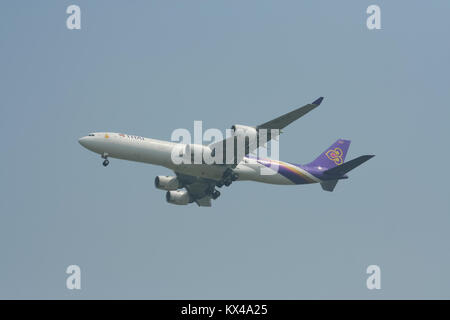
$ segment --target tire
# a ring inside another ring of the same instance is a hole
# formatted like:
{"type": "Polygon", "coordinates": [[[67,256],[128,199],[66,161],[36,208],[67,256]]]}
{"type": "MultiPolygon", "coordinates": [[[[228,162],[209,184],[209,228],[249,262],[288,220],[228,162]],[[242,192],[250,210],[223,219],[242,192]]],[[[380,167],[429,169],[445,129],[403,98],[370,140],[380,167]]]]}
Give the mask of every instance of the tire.
{"type": "Polygon", "coordinates": [[[220,192],[216,190],[216,192],[215,190],[212,194],[212,197],[214,200],[218,198],[220,196],[220,192]]]}

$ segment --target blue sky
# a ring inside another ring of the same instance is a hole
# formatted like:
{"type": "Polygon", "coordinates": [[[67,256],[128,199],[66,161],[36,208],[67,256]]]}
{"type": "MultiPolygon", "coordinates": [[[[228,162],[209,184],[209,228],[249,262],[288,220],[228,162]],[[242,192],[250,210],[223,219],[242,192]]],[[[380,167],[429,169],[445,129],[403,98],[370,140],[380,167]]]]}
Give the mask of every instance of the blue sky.
{"type": "Polygon", "coordinates": [[[450,211],[448,192],[449,171],[445,167],[448,158],[450,46],[448,40],[450,3],[442,1],[168,1],[73,1],[4,1],[0,15],[0,130],[2,135],[0,225],[0,298],[189,298],[306,299],[450,298],[450,259],[448,254],[450,211]],[[99,156],[81,148],[76,139],[94,131],[112,131],[168,140],[174,128],[193,128],[193,120],[202,120],[204,128],[228,128],[234,124],[259,124],[323,96],[325,100],[320,107],[287,128],[280,141],[280,159],[296,163],[308,163],[340,137],[353,140],[347,158],[374,153],[376,157],[351,173],[349,180],[340,182],[333,193],[324,193],[318,185],[286,187],[243,182],[226,189],[211,208],[167,205],[163,192],[153,187],[154,176],[171,172],[164,168],[112,159],[110,166],[103,169],[99,156]],[[74,263],[82,269],[82,290],[67,291],[65,268],[74,263]],[[82,30],[67,30],[65,9],[73,3],[82,7],[82,30]],[[366,7],[375,3],[381,7],[382,30],[369,31],[366,26],[366,7]],[[366,267],[372,264],[381,266],[382,290],[366,289],[366,267]]]}

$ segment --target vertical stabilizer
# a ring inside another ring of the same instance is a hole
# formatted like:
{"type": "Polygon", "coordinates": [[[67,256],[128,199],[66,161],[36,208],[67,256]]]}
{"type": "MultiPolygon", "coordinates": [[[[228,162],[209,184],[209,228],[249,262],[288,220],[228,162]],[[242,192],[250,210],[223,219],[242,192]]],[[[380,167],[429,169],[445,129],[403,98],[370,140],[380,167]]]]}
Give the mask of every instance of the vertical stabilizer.
{"type": "Polygon", "coordinates": [[[328,169],[338,166],[344,163],[347,152],[350,145],[350,140],[339,139],[332,145],[327,149],[318,157],[313,161],[306,166],[320,167],[328,169]]]}

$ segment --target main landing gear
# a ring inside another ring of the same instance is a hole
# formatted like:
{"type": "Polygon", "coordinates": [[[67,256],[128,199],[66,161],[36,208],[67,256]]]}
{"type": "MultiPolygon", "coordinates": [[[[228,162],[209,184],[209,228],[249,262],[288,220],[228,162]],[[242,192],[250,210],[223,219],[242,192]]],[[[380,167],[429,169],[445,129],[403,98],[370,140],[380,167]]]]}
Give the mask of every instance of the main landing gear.
{"type": "Polygon", "coordinates": [[[218,190],[214,190],[212,193],[212,198],[213,200],[217,199],[220,195],[221,194],[218,190]]]}
{"type": "Polygon", "coordinates": [[[214,186],[210,186],[206,191],[206,195],[210,195],[213,200],[216,200],[221,194],[214,186]]]}
{"type": "Polygon", "coordinates": [[[103,153],[101,156],[103,160],[104,159],[103,163],[102,163],[104,167],[108,166],[109,162],[108,158],[108,154],[107,153],[103,153]]]}
{"type": "Polygon", "coordinates": [[[221,181],[217,182],[217,187],[222,187],[223,185],[227,186],[227,187],[231,185],[233,181],[235,181],[239,178],[238,174],[234,173],[232,169],[231,168],[227,168],[224,173],[221,181]]]}

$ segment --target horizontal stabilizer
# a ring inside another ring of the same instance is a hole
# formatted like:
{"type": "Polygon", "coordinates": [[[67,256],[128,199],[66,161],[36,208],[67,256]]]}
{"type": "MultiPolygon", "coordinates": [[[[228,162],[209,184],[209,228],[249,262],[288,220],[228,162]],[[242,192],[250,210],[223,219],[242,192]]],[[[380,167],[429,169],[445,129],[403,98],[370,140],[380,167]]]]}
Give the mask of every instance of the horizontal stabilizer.
{"type": "Polygon", "coordinates": [[[373,155],[364,155],[359,157],[358,157],[342,164],[325,171],[324,174],[328,175],[330,178],[333,177],[340,177],[362,164],[373,157],[375,156],[373,155]]]}

